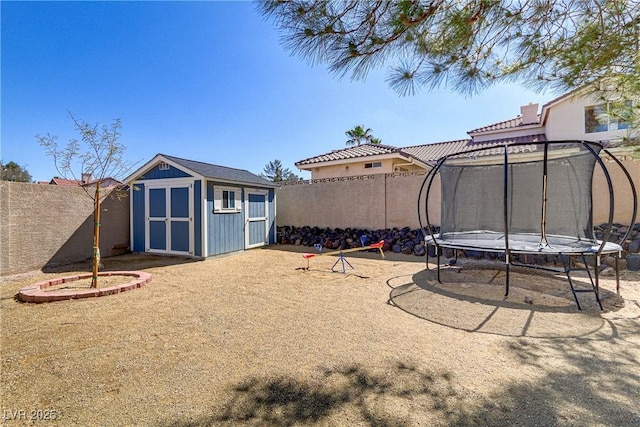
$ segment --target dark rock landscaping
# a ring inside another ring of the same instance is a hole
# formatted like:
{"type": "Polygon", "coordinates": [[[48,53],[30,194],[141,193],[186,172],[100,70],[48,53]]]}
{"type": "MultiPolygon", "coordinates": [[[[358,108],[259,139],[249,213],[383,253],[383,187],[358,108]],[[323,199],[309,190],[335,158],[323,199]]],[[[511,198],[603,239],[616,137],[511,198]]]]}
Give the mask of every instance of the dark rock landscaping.
{"type": "MultiPolygon", "coordinates": [[[[368,245],[384,240],[383,250],[424,257],[427,252],[430,257],[436,256],[434,246],[426,247],[424,243],[424,234],[422,229],[412,229],[408,227],[377,230],[371,230],[355,228],[335,229],[305,226],[303,227],[279,226],[277,230],[277,243],[282,244],[287,244],[312,247],[318,243],[328,250],[343,250],[362,246],[362,239],[368,245]]],[[[640,222],[633,226],[626,239],[622,244],[623,254],[620,264],[621,269],[627,268],[632,271],[640,271],[640,222]]],[[[475,250],[458,250],[456,255],[452,249],[444,249],[443,256],[447,258],[460,257],[479,259],[504,259],[503,255],[494,253],[475,250]]],[[[548,264],[561,265],[562,263],[558,256],[541,254],[533,255],[514,255],[515,261],[523,263],[544,265],[548,264]]],[[[620,224],[614,224],[608,241],[620,243],[629,228],[620,224]]],[[[597,238],[602,238],[605,232],[605,225],[595,226],[595,234],[597,238]]],[[[603,263],[612,266],[615,258],[611,256],[604,259],[603,263]]]]}

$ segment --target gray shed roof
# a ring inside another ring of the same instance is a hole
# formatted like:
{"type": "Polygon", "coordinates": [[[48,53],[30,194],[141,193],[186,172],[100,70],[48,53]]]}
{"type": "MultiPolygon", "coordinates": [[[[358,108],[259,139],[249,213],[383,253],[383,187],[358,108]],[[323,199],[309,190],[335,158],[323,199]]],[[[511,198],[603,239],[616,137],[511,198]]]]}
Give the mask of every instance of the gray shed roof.
{"type": "Polygon", "coordinates": [[[251,184],[263,187],[270,187],[275,188],[280,186],[278,184],[254,174],[246,170],[233,168],[180,158],[163,154],[159,155],[183,167],[212,180],[219,180],[236,183],[245,184],[251,184]]]}

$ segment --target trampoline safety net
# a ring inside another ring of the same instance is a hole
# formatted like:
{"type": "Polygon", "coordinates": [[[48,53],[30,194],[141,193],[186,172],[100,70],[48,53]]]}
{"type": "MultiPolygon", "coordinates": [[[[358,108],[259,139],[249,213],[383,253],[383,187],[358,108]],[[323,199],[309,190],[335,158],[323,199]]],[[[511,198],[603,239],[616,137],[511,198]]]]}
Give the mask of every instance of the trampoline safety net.
{"type": "Polygon", "coordinates": [[[592,180],[594,168],[600,147],[568,142],[561,144],[536,144],[514,145],[477,150],[447,157],[439,168],[441,187],[441,218],[440,239],[454,244],[458,240],[466,242],[477,240],[486,241],[480,246],[487,246],[492,239],[498,242],[505,237],[505,206],[508,235],[516,235],[519,243],[530,242],[532,251],[541,245],[557,243],[590,246],[596,243],[592,220],[592,180]]]}

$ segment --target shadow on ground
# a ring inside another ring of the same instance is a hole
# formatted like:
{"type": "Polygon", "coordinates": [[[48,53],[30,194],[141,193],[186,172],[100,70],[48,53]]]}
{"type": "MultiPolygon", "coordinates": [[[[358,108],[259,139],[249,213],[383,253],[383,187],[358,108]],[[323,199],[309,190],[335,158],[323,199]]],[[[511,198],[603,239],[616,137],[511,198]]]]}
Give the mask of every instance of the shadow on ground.
{"type": "MultiPolygon", "coordinates": [[[[149,269],[147,268],[165,267],[196,262],[202,261],[200,259],[184,256],[171,256],[143,254],[127,254],[110,257],[105,257],[101,259],[101,266],[99,271],[115,271],[126,270],[131,271],[149,269]]],[[[41,270],[45,273],[61,273],[81,271],[92,272],[92,262],[90,258],[84,261],[60,266],[45,267],[41,270]]]]}
{"type": "Polygon", "coordinates": [[[640,418],[631,398],[621,403],[616,397],[623,395],[630,397],[638,393],[639,380],[636,361],[626,353],[615,363],[593,360],[591,349],[576,342],[550,349],[543,344],[531,347],[519,341],[510,348],[526,364],[537,366],[548,371],[544,359],[552,352],[559,352],[560,357],[570,358],[578,373],[550,373],[538,381],[510,384],[499,392],[484,396],[466,389],[457,383],[455,374],[444,372],[424,372],[412,365],[398,362],[384,370],[375,372],[357,364],[335,369],[323,369],[307,379],[288,377],[250,377],[227,390],[227,402],[211,409],[211,413],[196,419],[171,421],[162,425],[180,427],[219,425],[273,425],[284,426],[318,424],[327,425],[359,425],[392,427],[422,425],[438,426],[509,425],[531,426],[568,424],[573,425],[601,425],[605,426],[638,425],[640,418]],[[611,386],[599,389],[592,379],[600,376],[610,378],[611,386]]]}
{"type": "MultiPolygon", "coordinates": [[[[578,295],[583,311],[577,309],[566,278],[545,274],[512,273],[509,297],[505,297],[504,271],[488,269],[467,269],[451,268],[442,271],[442,283],[438,283],[435,270],[423,270],[413,275],[392,277],[386,283],[391,289],[388,302],[409,314],[434,323],[460,330],[509,336],[546,337],[551,338],[588,336],[594,334],[614,334],[613,330],[604,318],[592,293],[578,295]]],[[[600,288],[600,298],[606,312],[615,312],[624,306],[624,300],[611,291],[600,288]]]]}

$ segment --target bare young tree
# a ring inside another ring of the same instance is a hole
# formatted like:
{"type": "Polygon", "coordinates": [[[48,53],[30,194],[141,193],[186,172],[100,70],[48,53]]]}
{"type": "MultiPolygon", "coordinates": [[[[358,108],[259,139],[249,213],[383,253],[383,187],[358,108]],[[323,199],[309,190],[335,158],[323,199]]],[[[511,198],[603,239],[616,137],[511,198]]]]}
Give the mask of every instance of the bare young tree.
{"type": "Polygon", "coordinates": [[[94,210],[92,287],[98,287],[98,272],[100,260],[100,226],[101,204],[105,197],[112,193],[124,184],[110,185],[115,181],[125,178],[135,165],[124,160],[125,147],[119,140],[121,135],[120,131],[122,127],[120,119],[115,119],[109,126],[99,123],[91,124],[69,113],[75,129],[80,135],[80,140],[72,139],[63,147],[59,146],[57,136],[49,134],[35,136],[39,143],[45,150],[47,155],[53,158],[56,169],[62,178],[78,182],[89,197],[93,200],[94,210]]]}

